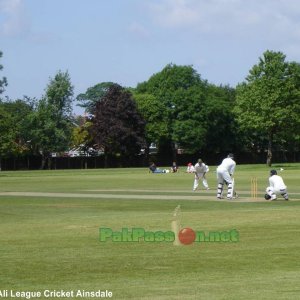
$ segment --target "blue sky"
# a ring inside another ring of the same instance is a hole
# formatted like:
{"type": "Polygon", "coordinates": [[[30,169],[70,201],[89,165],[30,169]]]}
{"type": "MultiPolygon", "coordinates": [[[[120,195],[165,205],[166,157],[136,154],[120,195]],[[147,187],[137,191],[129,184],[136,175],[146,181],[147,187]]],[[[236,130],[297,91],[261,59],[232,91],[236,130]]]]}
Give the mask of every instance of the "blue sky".
{"type": "MultiPolygon", "coordinates": [[[[267,50],[281,51],[287,56],[287,60],[300,62],[300,1],[296,0],[111,0],[0,0],[0,50],[4,53],[0,63],[5,68],[0,72],[0,77],[6,76],[9,84],[4,94],[13,99],[25,96],[41,98],[50,79],[60,70],[69,72],[76,96],[95,84],[106,81],[112,81],[124,86],[134,87],[140,82],[148,80],[151,75],[160,71],[169,63],[180,65],[192,65],[204,79],[216,84],[228,84],[233,87],[244,80],[252,66],[257,63],[260,56],[267,50]]],[[[81,109],[75,108],[75,113],[80,113],[81,109]]]]}

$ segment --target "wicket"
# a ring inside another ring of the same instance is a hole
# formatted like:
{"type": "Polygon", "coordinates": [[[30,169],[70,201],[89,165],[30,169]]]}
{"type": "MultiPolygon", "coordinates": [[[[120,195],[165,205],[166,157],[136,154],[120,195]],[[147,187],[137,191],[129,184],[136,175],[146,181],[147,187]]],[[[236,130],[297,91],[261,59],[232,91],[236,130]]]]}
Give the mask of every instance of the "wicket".
{"type": "Polygon", "coordinates": [[[252,200],[256,200],[257,198],[258,189],[257,186],[257,177],[251,177],[251,198],[252,200]]]}

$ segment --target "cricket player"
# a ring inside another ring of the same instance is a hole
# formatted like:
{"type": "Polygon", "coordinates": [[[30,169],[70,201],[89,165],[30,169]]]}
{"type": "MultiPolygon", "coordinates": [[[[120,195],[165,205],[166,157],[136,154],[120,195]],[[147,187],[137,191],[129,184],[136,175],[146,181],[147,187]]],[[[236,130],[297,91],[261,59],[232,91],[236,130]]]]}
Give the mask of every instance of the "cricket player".
{"type": "Polygon", "coordinates": [[[193,163],[188,163],[186,173],[194,173],[195,171],[195,169],[193,165],[191,164],[193,163]]]}
{"type": "Polygon", "coordinates": [[[285,200],[288,200],[287,186],[285,184],[281,176],[277,175],[277,171],[275,170],[271,170],[270,172],[269,183],[269,187],[267,187],[266,192],[265,199],[268,200],[276,200],[277,197],[276,194],[280,194],[285,200]]]}
{"type": "Polygon", "coordinates": [[[202,179],[203,186],[204,186],[206,190],[209,190],[209,188],[207,180],[205,176],[205,174],[209,171],[209,167],[205,164],[203,162],[201,159],[198,159],[198,162],[195,164],[194,169],[194,174],[195,174],[193,190],[194,192],[198,187],[200,178],[201,179],[202,179]]]}
{"type": "Polygon", "coordinates": [[[233,175],[236,167],[236,163],[233,159],[234,157],[232,153],[231,153],[229,154],[228,154],[227,158],[223,159],[222,163],[218,166],[216,171],[217,175],[217,180],[218,184],[217,189],[217,198],[222,200],[222,196],[224,185],[225,182],[227,185],[227,199],[232,199],[233,197],[234,185],[233,175]]]}

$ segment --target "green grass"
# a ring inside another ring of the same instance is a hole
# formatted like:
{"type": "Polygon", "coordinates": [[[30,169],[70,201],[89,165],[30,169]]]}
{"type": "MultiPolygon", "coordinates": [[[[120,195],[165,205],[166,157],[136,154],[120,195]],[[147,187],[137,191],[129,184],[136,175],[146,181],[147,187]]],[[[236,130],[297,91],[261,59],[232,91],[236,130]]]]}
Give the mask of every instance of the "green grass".
{"type": "MultiPolygon", "coordinates": [[[[114,299],[299,299],[300,257],[300,206],[298,185],[300,181],[300,164],[284,164],[275,166],[284,168],[282,174],[291,195],[291,201],[261,202],[215,201],[216,180],[213,166],[208,176],[211,190],[192,193],[193,176],[182,172],[177,174],[150,174],[144,169],[74,170],[62,171],[0,172],[0,191],[77,193],[86,194],[85,198],[9,196],[0,195],[0,289],[33,291],[54,290],[112,290],[114,299]],[[195,243],[189,246],[175,246],[168,242],[154,243],[141,242],[135,243],[99,242],[99,227],[109,227],[116,231],[124,227],[141,227],[151,231],[170,231],[173,209],[180,204],[182,211],[182,226],[205,231],[226,231],[234,228],[239,231],[240,239],[239,243],[195,243]],[[182,195],[183,200],[144,200],[142,195],[182,195]],[[89,198],[89,194],[116,194],[115,199],[89,198]],[[141,195],[140,199],[122,199],[121,195],[141,195]],[[199,200],[185,200],[184,196],[199,196],[199,200]]],[[[264,193],[267,183],[269,169],[262,165],[238,166],[235,178],[241,199],[250,197],[250,176],[257,176],[260,198],[264,193]]]]}

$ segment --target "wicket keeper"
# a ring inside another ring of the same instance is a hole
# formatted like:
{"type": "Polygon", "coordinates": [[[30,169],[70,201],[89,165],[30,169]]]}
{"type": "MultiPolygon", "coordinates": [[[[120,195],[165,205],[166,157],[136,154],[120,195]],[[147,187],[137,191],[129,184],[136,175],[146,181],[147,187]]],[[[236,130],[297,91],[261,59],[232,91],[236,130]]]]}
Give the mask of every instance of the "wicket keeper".
{"type": "Polygon", "coordinates": [[[276,194],[280,194],[285,200],[289,200],[288,194],[287,191],[287,187],[284,182],[281,176],[277,175],[277,171],[275,170],[271,170],[270,172],[269,183],[269,187],[267,187],[265,197],[266,200],[276,200],[277,196],[276,194]]]}

